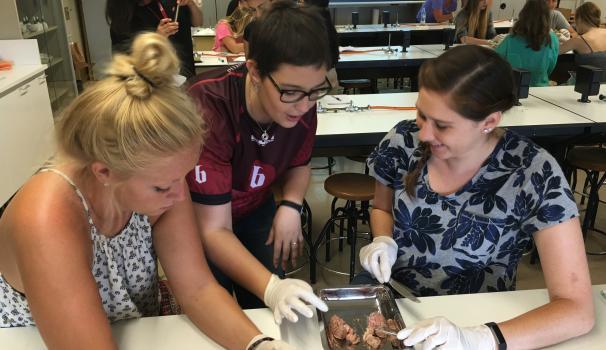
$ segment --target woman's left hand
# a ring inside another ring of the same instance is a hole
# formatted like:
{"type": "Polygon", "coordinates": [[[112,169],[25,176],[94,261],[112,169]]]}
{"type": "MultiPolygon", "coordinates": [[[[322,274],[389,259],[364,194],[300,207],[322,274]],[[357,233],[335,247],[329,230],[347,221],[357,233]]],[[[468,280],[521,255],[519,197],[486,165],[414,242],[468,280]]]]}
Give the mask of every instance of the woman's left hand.
{"type": "Polygon", "coordinates": [[[459,327],[444,317],[438,317],[430,319],[424,320],[411,327],[398,331],[397,338],[404,341],[404,345],[411,346],[422,343],[422,350],[429,350],[438,348],[442,350],[496,350],[496,343],[491,330],[485,325],[470,327],[459,327]]]}
{"type": "Polygon", "coordinates": [[[273,263],[276,268],[280,260],[280,252],[282,256],[281,264],[282,269],[286,269],[286,264],[290,256],[291,263],[294,267],[298,256],[302,255],[303,249],[303,237],[301,227],[301,215],[295,209],[285,206],[281,206],[277,209],[266,245],[273,243],[274,245],[273,263]]]}

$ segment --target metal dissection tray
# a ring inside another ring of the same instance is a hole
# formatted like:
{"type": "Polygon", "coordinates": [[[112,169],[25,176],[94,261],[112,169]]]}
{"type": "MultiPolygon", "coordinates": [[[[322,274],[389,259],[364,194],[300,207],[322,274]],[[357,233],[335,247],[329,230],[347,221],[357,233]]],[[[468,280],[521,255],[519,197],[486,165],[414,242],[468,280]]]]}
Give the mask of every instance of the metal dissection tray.
{"type": "MultiPolygon", "coordinates": [[[[323,348],[327,350],[347,349],[348,350],[364,350],[375,349],[368,346],[362,338],[368,323],[368,316],[375,311],[381,313],[386,320],[391,319],[395,321],[398,330],[406,327],[394,299],[392,292],[384,286],[380,285],[361,285],[341,288],[333,288],[323,289],[319,291],[319,297],[328,304],[329,310],[326,312],[320,312],[318,316],[321,332],[321,337],[323,348]],[[332,347],[329,340],[330,334],[329,326],[330,320],[334,314],[341,318],[354,329],[356,333],[360,338],[360,342],[355,345],[342,345],[332,347]]],[[[384,341],[382,347],[377,348],[382,350],[405,349],[409,349],[400,342],[395,346],[389,341],[384,341]]]]}

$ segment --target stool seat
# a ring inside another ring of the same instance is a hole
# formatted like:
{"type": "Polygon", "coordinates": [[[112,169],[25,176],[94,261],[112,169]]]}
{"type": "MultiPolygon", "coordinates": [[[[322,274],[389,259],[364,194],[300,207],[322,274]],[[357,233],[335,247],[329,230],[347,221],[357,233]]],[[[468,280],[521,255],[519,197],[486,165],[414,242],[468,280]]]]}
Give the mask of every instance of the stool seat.
{"type": "Polygon", "coordinates": [[[596,171],[601,172],[606,171],[606,148],[596,147],[580,147],[575,147],[567,153],[566,160],[569,164],[576,168],[596,171]]]}
{"type": "Polygon", "coordinates": [[[340,173],[329,176],[325,181],[324,184],[325,191],[335,197],[351,201],[368,201],[373,199],[374,193],[375,179],[370,175],[355,173],[340,173]]]}

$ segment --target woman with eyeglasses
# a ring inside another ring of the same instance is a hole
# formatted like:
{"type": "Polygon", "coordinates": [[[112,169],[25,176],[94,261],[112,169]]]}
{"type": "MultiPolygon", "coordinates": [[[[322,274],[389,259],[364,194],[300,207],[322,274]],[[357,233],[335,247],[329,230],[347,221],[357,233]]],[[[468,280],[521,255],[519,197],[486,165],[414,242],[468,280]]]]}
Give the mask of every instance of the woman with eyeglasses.
{"type": "Polygon", "coordinates": [[[198,165],[187,177],[207,257],[218,281],[227,289],[235,292],[237,300],[243,308],[271,307],[278,324],[284,318],[294,322],[298,320],[298,313],[311,318],[315,306],[326,311],[326,306],[313,292],[307,283],[294,279],[280,279],[289,260],[293,263],[302,254],[304,241],[301,229],[301,211],[310,176],[310,161],[317,123],[316,100],[326,95],[331,87],[325,76],[332,60],[324,21],[316,8],[298,6],[290,1],[276,2],[256,21],[251,33],[246,64],[201,74],[192,81],[188,91],[198,102],[209,127],[205,146],[200,155],[198,165]],[[282,190],[282,200],[276,208],[271,188],[277,186],[282,190]]]}

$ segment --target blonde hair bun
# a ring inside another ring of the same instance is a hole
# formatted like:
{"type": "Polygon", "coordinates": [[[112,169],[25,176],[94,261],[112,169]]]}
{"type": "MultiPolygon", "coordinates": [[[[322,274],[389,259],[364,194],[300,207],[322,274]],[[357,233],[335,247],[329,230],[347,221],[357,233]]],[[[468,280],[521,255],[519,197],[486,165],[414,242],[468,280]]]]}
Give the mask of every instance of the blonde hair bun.
{"type": "Polygon", "coordinates": [[[130,55],[116,55],[108,71],[109,75],[120,77],[125,80],[127,94],[140,98],[148,98],[155,88],[159,88],[168,84],[173,84],[174,79],[174,75],[178,74],[180,63],[173,46],[168,39],[161,35],[151,32],[138,35],[133,41],[130,55]]]}

